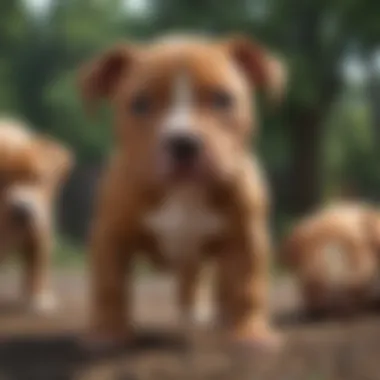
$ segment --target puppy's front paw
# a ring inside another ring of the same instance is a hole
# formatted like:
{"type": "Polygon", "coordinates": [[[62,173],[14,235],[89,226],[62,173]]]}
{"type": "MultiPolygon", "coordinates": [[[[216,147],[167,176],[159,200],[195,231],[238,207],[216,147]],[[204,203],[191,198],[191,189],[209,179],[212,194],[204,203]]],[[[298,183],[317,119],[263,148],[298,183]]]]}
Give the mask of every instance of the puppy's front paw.
{"type": "Polygon", "coordinates": [[[275,352],[282,348],[284,341],[283,336],[279,333],[272,330],[272,329],[267,328],[265,329],[261,329],[253,330],[249,332],[240,334],[241,333],[233,334],[232,333],[230,341],[232,343],[232,347],[241,350],[241,349],[250,351],[252,350],[256,352],[274,353],[275,352]]]}
{"type": "Polygon", "coordinates": [[[43,292],[36,294],[29,298],[27,302],[27,306],[28,310],[34,313],[39,314],[45,315],[46,314],[50,314],[56,311],[58,307],[58,303],[56,297],[50,292],[43,292]]]}
{"type": "Polygon", "coordinates": [[[183,319],[188,325],[197,326],[205,326],[211,324],[213,321],[213,314],[211,310],[207,307],[203,305],[201,305],[188,312],[183,314],[183,319]]]}
{"type": "Polygon", "coordinates": [[[215,328],[214,314],[210,308],[203,305],[200,307],[196,307],[190,310],[182,311],[180,315],[178,320],[180,329],[183,334],[187,335],[192,334],[197,331],[209,330],[215,328]]]}

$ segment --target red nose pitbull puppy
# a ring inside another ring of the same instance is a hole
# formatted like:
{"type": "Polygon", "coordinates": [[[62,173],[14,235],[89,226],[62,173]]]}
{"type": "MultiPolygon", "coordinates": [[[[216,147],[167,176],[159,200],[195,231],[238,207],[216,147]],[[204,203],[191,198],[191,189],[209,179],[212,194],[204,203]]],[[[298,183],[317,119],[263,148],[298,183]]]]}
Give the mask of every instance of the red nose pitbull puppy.
{"type": "Polygon", "coordinates": [[[54,200],[71,168],[74,161],[69,150],[53,140],[36,134],[17,121],[1,119],[0,124],[0,259],[4,259],[12,252],[18,252],[24,265],[24,282],[23,287],[28,307],[38,312],[49,311],[55,304],[49,281],[50,262],[53,239],[53,228],[54,200]]]}
{"type": "Polygon", "coordinates": [[[380,215],[370,207],[362,204],[347,203],[333,205],[322,210],[300,222],[285,240],[282,250],[282,259],[294,273],[299,282],[307,314],[311,317],[319,317],[334,314],[346,315],[358,311],[371,301],[373,285],[378,269],[378,255],[380,251],[380,215]]]}
{"type": "Polygon", "coordinates": [[[186,37],[165,39],[142,45],[120,45],[102,54],[82,69],[79,83],[86,106],[91,109],[102,97],[109,101],[113,109],[116,138],[116,144],[100,188],[90,246],[92,275],[92,323],[95,342],[115,341],[129,337],[131,332],[131,265],[138,252],[146,251],[155,263],[172,268],[178,279],[178,300],[184,316],[190,313],[201,267],[207,257],[212,257],[217,269],[215,289],[218,314],[228,336],[237,341],[273,343],[275,339],[270,325],[267,306],[268,266],[270,247],[268,232],[268,193],[265,180],[255,157],[251,156],[251,138],[257,127],[252,91],[256,88],[265,90],[273,97],[280,96],[284,81],[282,66],[260,46],[243,38],[221,41],[186,37]]]}

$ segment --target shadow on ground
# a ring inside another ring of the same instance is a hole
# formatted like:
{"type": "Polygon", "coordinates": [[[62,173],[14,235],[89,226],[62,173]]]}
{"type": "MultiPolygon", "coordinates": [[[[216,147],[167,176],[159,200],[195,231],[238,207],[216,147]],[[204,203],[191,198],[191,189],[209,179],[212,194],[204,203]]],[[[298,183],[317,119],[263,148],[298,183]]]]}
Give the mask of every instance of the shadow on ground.
{"type": "Polygon", "coordinates": [[[96,355],[87,353],[80,347],[77,337],[73,335],[20,337],[11,338],[0,341],[0,379],[17,380],[67,380],[75,378],[81,371],[96,364],[109,361],[116,361],[121,358],[126,358],[154,351],[170,354],[184,352],[188,347],[183,339],[166,331],[145,331],[138,336],[133,344],[120,350],[104,352],[96,355]]]}
{"type": "MultiPolygon", "coordinates": [[[[276,324],[284,336],[284,346],[276,352],[236,350],[221,345],[218,337],[209,330],[196,329],[186,342],[172,325],[173,312],[170,286],[154,281],[145,282],[139,288],[136,300],[137,319],[142,324],[136,329],[139,333],[133,344],[118,351],[106,352],[101,355],[89,355],[78,345],[78,331],[82,331],[86,307],[82,301],[87,298],[77,290],[83,288],[81,276],[69,277],[65,275],[58,278],[57,288],[61,295],[64,308],[53,317],[41,318],[23,313],[18,305],[5,301],[0,303],[0,380],[292,380],[380,380],[380,314],[373,311],[349,319],[307,320],[291,311],[293,303],[292,289],[279,285],[280,295],[273,297],[276,305],[282,305],[276,312],[276,324]]],[[[7,280],[0,289],[10,289],[7,280]]],[[[13,300],[18,297],[8,295],[13,300]]]]}
{"type": "Polygon", "coordinates": [[[200,334],[193,345],[186,344],[186,342],[168,331],[147,331],[140,334],[133,345],[116,352],[107,352],[97,356],[85,354],[78,345],[77,337],[68,335],[28,337],[15,337],[0,341],[0,379],[9,380],[172,380],[256,380],[380,380],[380,324],[377,317],[363,316],[359,319],[342,322],[330,321],[290,327],[284,347],[277,353],[257,352],[253,353],[228,351],[212,343],[212,337],[200,334]]]}

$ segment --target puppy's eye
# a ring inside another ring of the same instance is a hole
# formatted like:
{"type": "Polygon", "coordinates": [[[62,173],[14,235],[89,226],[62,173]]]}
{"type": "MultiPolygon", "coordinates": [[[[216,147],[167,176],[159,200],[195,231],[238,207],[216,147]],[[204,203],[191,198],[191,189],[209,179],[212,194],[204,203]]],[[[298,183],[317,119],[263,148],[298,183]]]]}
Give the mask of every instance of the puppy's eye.
{"type": "Polygon", "coordinates": [[[132,99],[130,106],[130,110],[134,115],[139,116],[144,116],[148,114],[151,110],[152,108],[152,104],[151,100],[147,95],[141,94],[136,96],[132,99]]]}
{"type": "Polygon", "coordinates": [[[218,90],[211,93],[211,103],[213,108],[217,110],[223,111],[227,111],[233,107],[234,101],[233,96],[229,93],[223,90],[218,90]]]}

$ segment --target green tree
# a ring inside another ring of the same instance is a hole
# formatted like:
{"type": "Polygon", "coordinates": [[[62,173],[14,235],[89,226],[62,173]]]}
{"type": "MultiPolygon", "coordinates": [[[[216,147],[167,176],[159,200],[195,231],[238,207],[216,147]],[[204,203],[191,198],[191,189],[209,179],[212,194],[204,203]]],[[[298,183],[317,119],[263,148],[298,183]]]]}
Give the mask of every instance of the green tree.
{"type": "Polygon", "coordinates": [[[222,6],[219,1],[196,1],[184,0],[180,1],[162,0],[156,2],[156,24],[159,29],[170,30],[179,28],[245,32],[265,41],[285,54],[290,72],[289,94],[280,119],[272,123],[274,130],[264,127],[263,136],[267,141],[264,154],[269,157],[279,148],[281,160],[272,160],[272,164],[281,166],[271,168],[273,172],[281,170],[289,180],[290,190],[287,204],[290,212],[301,213],[320,202],[323,191],[323,161],[322,156],[327,122],[333,106],[343,90],[343,83],[341,75],[341,65],[352,46],[357,46],[359,51],[372,52],[376,45],[380,27],[375,14],[379,6],[378,2],[353,0],[344,2],[340,1],[299,0],[265,1],[260,0],[244,1],[235,1],[222,6]],[[277,138],[282,135],[285,139],[286,144],[277,138]],[[286,131],[283,135],[278,128],[282,128],[286,131]],[[283,157],[283,151],[287,151],[287,157],[283,157]]]}
{"type": "Polygon", "coordinates": [[[0,7],[0,47],[1,51],[0,58],[0,113],[9,113],[18,112],[18,106],[17,91],[15,91],[14,83],[18,74],[14,68],[19,54],[23,46],[23,42],[27,34],[27,11],[24,6],[22,1],[18,0],[1,2],[0,7]]]}

